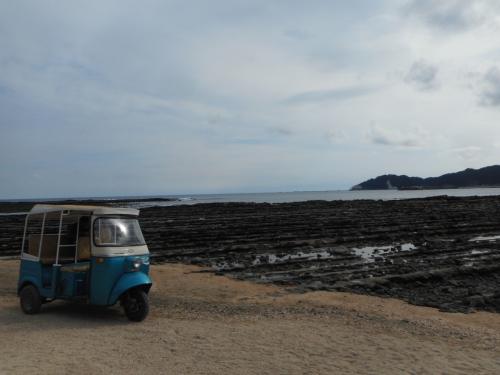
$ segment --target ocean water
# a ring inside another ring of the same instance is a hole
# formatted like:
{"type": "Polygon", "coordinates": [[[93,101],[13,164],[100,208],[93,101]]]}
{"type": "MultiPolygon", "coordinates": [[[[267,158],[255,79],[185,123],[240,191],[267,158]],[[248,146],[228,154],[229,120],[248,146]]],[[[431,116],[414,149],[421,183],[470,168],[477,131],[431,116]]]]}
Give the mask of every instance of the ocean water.
{"type": "MultiPolygon", "coordinates": [[[[444,195],[461,197],[462,196],[485,196],[500,195],[500,188],[472,188],[468,189],[450,189],[428,190],[408,190],[404,191],[394,190],[375,190],[353,191],[342,190],[334,191],[314,191],[292,192],[254,193],[214,194],[184,195],[175,195],[155,196],[159,198],[166,198],[175,199],[172,201],[153,201],[132,203],[131,205],[135,207],[140,208],[155,206],[167,206],[187,204],[229,202],[281,203],[317,200],[333,201],[336,200],[360,200],[364,199],[377,200],[395,200],[404,199],[421,198],[444,195]]],[[[152,198],[150,197],[140,197],[143,198],[152,198]]]]}
{"type": "MultiPolygon", "coordinates": [[[[350,191],[346,190],[328,191],[308,191],[286,192],[256,193],[212,194],[174,195],[138,196],[99,197],[87,198],[76,197],[71,199],[92,199],[107,200],[111,201],[119,199],[126,199],[131,200],[149,198],[169,198],[173,201],[156,201],[152,200],[145,202],[132,202],[128,205],[132,207],[142,208],[154,206],[169,206],[187,204],[228,202],[282,203],[289,202],[297,202],[313,200],[324,200],[328,201],[339,200],[360,200],[364,199],[377,200],[392,200],[421,198],[444,195],[461,197],[466,196],[485,196],[500,195],[500,188],[468,188],[464,189],[409,190],[402,191],[396,190],[372,190],[350,191]]],[[[60,199],[46,199],[53,201],[68,199],[70,198],[62,198],[60,199]]],[[[35,199],[27,199],[24,201],[32,201],[35,199]]],[[[37,199],[37,201],[43,201],[43,199],[37,199]]]]}

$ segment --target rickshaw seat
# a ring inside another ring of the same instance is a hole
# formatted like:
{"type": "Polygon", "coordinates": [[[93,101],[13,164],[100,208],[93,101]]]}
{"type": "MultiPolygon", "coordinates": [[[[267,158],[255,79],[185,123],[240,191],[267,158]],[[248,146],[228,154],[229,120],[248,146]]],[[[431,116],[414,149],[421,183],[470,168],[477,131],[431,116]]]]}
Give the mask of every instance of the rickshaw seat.
{"type": "MultiPolygon", "coordinates": [[[[55,263],[57,252],[57,247],[58,235],[47,234],[43,236],[42,249],[40,259],[41,263],[45,265],[51,265],[55,263]]],[[[81,237],[79,240],[79,248],[80,246],[78,260],[90,260],[90,245],[88,237],[81,237]]],[[[75,247],[73,246],[71,247],[60,247],[59,252],[59,262],[69,262],[74,261],[75,253],[74,255],[75,247]]],[[[38,251],[40,240],[40,234],[33,234],[29,236],[28,253],[35,256],[38,256],[38,251]]]]}
{"type": "MultiPolygon", "coordinates": [[[[44,235],[43,240],[40,259],[41,263],[46,265],[55,263],[55,261],[57,250],[57,235],[44,235]]],[[[40,241],[40,234],[33,234],[29,236],[29,249],[28,251],[30,255],[38,256],[38,252],[40,241]]]]}
{"type": "Polygon", "coordinates": [[[90,260],[91,256],[90,245],[90,238],[88,237],[80,237],[78,240],[78,260],[90,260]]]}

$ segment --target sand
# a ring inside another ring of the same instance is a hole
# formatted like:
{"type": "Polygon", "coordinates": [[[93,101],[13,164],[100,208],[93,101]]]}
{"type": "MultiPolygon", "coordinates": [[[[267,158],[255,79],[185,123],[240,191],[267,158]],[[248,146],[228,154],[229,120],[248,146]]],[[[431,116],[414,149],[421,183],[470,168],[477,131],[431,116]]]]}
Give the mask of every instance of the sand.
{"type": "Polygon", "coordinates": [[[413,306],[399,300],[334,292],[293,293],[279,286],[257,284],[202,272],[203,268],[177,264],[156,265],[152,267],[151,314],[143,323],[129,323],[119,307],[97,308],[58,301],[45,305],[40,315],[26,316],[20,310],[15,292],[18,264],[16,260],[0,261],[0,374],[159,374],[323,374],[346,373],[370,374],[413,373],[500,373],[500,315],[486,312],[467,314],[444,313],[432,308],[413,306]]]}

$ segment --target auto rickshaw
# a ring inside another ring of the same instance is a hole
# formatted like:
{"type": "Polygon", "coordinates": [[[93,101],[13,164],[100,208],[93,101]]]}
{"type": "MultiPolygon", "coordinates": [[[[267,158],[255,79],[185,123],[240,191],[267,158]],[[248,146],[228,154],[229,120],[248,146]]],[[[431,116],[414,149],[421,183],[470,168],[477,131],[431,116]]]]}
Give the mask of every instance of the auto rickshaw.
{"type": "Polygon", "coordinates": [[[22,245],[20,269],[18,284],[18,294],[22,311],[27,314],[34,314],[40,311],[42,304],[58,299],[86,302],[92,305],[110,306],[119,301],[124,309],[126,315],[130,321],[141,321],[145,319],[149,310],[148,293],[152,284],[149,274],[149,252],[140,228],[138,220],[139,211],[135,209],[93,206],[36,204],[26,216],[22,245]]]}

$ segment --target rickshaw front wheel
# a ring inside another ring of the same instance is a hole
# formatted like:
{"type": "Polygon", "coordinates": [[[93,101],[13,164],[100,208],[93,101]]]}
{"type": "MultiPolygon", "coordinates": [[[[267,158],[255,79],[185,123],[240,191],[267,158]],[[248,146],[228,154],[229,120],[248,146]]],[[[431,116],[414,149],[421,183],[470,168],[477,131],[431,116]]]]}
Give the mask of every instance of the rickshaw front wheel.
{"type": "Polygon", "coordinates": [[[42,301],[38,290],[35,286],[30,284],[22,288],[20,292],[20,303],[22,311],[27,314],[35,314],[39,312],[41,308],[42,301]]]}
{"type": "Polygon", "coordinates": [[[144,320],[148,314],[149,310],[149,303],[148,296],[142,289],[138,288],[134,288],[126,292],[122,298],[121,303],[124,309],[126,315],[129,320],[139,322],[144,320]]]}

